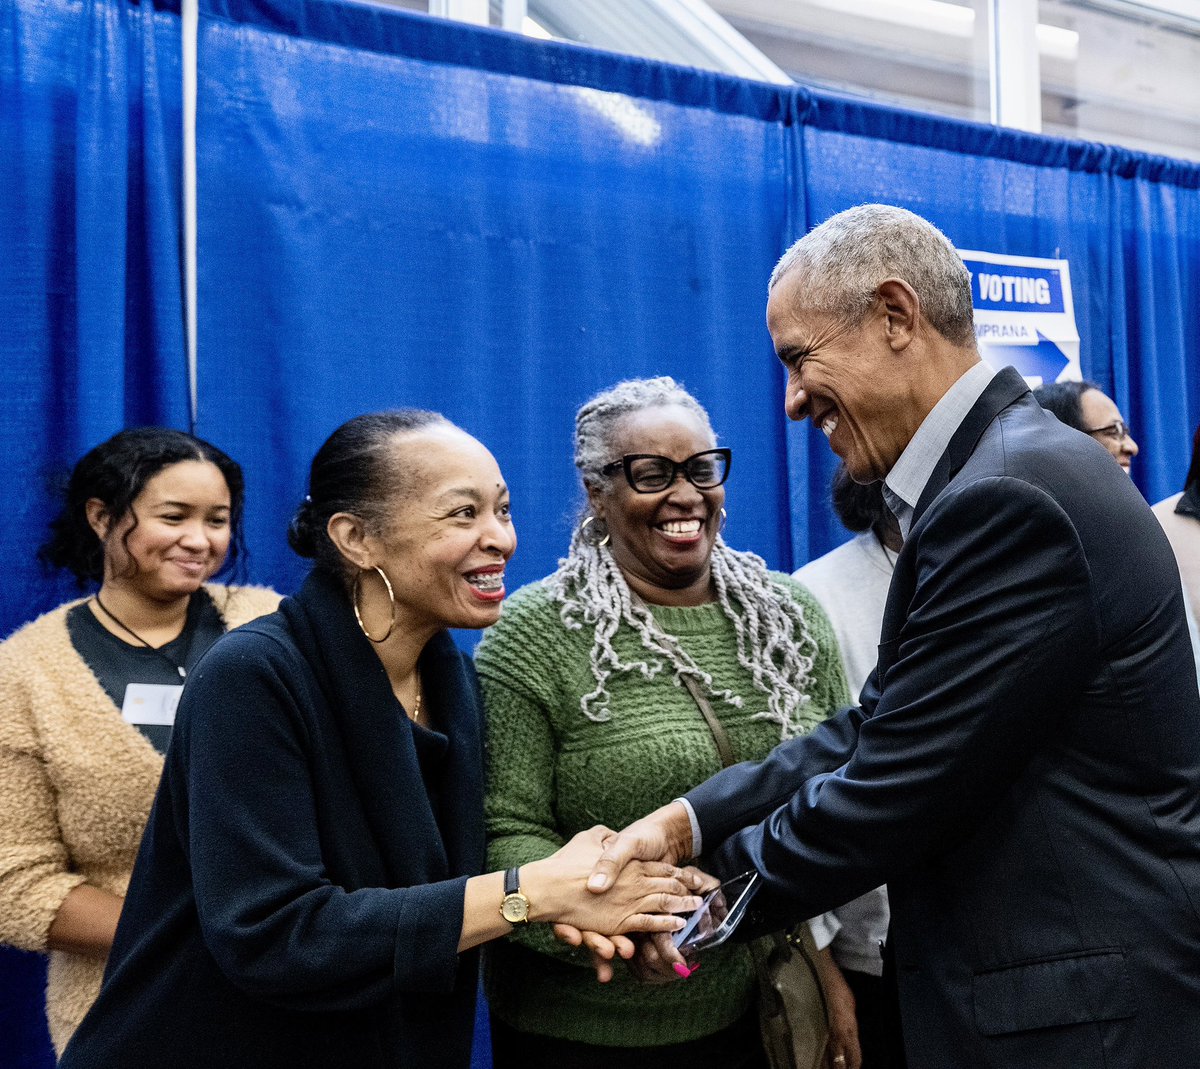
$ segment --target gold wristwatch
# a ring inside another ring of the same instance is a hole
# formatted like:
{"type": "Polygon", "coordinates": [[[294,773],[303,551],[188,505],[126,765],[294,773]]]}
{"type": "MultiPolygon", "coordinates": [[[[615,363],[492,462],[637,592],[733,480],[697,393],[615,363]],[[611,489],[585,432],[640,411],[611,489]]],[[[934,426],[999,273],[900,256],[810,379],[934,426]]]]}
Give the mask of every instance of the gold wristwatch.
{"type": "Polygon", "coordinates": [[[514,867],[507,870],[504,877],[504,895],[500,907],[500,915],[511,924],[528,923],[529,899],[521,892],[519,884],[519,867],[514,867]]]}

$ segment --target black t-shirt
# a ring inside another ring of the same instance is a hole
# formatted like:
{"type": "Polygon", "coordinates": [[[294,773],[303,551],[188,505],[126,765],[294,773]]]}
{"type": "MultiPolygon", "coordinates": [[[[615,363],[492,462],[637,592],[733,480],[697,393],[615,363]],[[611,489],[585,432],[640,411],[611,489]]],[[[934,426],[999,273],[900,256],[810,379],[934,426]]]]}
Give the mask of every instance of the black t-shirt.
{"type": "MultiPolygon", "coordinates": [[[[95,616],[86,601],[68,612],[67,629],[73,646],[119,710],[124,707],[127,685],[131,683],[178,686],[184,682],[176,666],[181,664],[189,673],[203,654],[225,631],[224,623],[209,594],[203,589],[191,597],[183,630],[177,638],[156,650],[126,641],[108,631],[95,616]]],[[[163,724],[137,724],[138,729],[160,753],[165,753],[170,739],[171,726],[163,724]]]]}

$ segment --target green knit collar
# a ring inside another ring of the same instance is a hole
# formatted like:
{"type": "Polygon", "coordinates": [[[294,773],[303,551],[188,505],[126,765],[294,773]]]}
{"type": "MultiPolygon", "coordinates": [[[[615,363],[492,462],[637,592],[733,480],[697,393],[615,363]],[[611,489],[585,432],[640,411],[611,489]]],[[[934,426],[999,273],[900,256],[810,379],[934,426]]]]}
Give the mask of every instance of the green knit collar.
{"type": "Polygon", "coordinates": [[[647,605],[656,622],[665,633],[677,635],[710,633],[723,625],[732,629],[733,624],[725,615],[719,602],[715,601],[697,606],[675,606],[647,605]]]}

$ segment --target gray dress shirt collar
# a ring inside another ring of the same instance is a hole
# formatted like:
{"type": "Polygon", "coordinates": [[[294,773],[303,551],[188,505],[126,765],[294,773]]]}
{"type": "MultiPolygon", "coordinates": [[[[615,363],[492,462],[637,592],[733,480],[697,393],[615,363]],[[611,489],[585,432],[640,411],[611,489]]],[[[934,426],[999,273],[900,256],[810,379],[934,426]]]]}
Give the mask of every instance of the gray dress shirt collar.
{"type": "Polygon", "coordinates": [[[996,374],[989,365],[981,361],[965,372],[943,396],[925,418],[885,479],[882,488],[886,503],[897,520],[903,538],[907,539],[915,506],[954,434],[996,374]]]}

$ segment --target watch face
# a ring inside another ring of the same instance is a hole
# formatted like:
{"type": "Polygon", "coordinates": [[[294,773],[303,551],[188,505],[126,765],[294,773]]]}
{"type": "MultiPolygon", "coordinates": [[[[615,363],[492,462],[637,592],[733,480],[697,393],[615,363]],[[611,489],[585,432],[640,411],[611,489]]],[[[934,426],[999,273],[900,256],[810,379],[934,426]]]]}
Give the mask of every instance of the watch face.
{"type": "Polygon", "coordinates": [[[528,912],[528,900],[518,892],[507,896],[502,900],[501,913],[505,920],[511,923],[518,923],[526,921],[528,912]]]}

